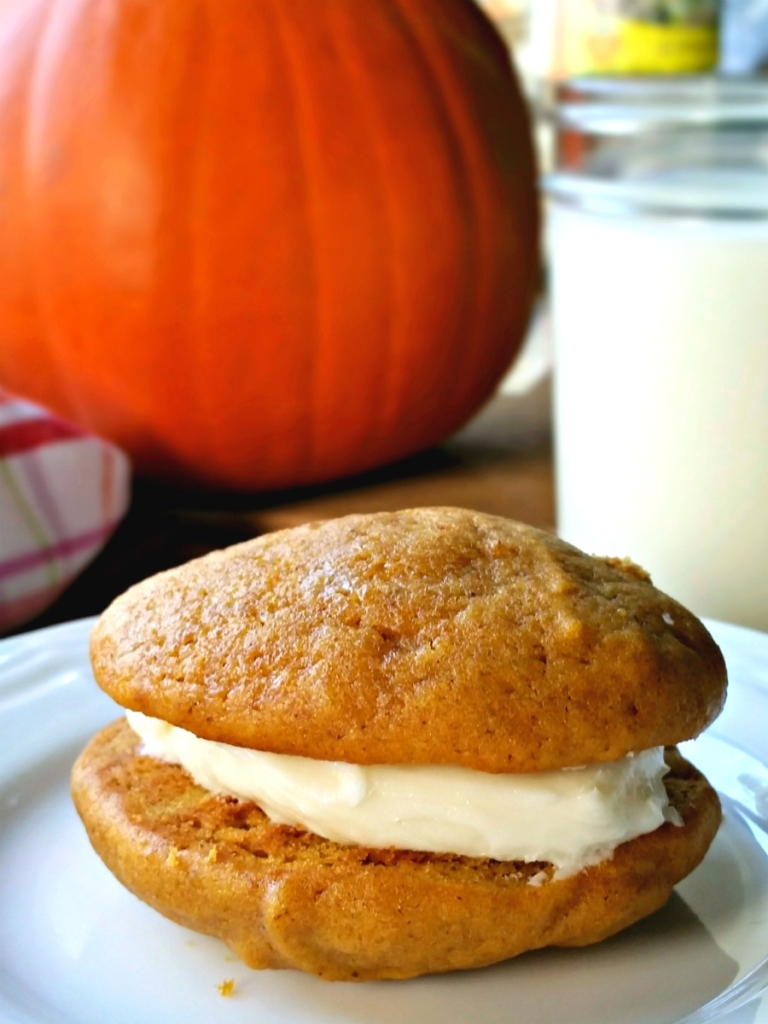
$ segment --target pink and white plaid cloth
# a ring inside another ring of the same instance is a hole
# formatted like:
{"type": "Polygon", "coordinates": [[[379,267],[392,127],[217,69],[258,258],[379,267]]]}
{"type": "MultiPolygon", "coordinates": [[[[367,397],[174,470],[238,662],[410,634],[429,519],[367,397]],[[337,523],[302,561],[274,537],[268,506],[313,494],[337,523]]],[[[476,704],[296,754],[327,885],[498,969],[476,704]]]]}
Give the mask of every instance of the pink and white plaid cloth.
{"type": "Polygon", "coordinates": [[[0,390],[0,632],[6,631],[45,610],[96,555],[126,513],[130,500],[130,463],[118,448],[56,417],[37,406],[15,398],[0,390]]]}

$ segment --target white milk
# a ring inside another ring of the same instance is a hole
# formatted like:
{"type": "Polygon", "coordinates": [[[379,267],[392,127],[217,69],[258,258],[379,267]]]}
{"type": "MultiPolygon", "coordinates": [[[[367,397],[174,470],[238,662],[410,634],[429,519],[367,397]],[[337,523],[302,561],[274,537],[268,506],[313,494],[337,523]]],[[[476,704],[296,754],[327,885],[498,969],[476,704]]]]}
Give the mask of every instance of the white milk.
{"type": "MultiPolygon", "coordinates": [[[[630,557],[650,571],[655,583],[698,613],[768,630],[768,218],[655,215],[634,208],[610,214],[554,200],[549,214],[556,375],[555,391],[558,533],[589,552],[630,557]]],[[[664,183],[631,186],[655,204],[703,208],[711,181],[675,181],[673,197],[664,183]]],[[[758,205],[768,204],[767,176],[755,174],[721,183],[736,205],[752,206],[749,193],[758,188],[758,205]]]]}

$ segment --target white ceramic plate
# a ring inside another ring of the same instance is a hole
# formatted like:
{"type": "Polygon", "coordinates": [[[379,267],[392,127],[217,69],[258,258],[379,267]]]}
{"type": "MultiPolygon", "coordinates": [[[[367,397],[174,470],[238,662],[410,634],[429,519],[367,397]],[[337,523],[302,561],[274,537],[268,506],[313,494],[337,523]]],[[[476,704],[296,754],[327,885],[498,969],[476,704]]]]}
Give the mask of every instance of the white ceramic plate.
{"type": "Polygon", "coordinates": [[[86,654],[89,620],[0,641],[0,1024],[208,1024],[212,1021],[255,1024],[605,1024],[700,1024],[712,1020],[749,1024],[768,1021],[768,923],[768,636],[711,623],[729,664],[731,687],[725,712],[709,732],[684,748],[723,795],[725,823],[702,865],[678,889],[666,909],[611,940],[584,950],[544,950],[489,969],[411,981],[362,984],[327,983],[293,972],[252,972],[236,961],[222,944],[185,930],[163,919],[122,889],[93,854],[68,797],[68,771],[73,758],[91,734],[119,712],[93,683],[86,654]],[[234,994],[223,999],[217,985],[233,978],[234,994]]]}

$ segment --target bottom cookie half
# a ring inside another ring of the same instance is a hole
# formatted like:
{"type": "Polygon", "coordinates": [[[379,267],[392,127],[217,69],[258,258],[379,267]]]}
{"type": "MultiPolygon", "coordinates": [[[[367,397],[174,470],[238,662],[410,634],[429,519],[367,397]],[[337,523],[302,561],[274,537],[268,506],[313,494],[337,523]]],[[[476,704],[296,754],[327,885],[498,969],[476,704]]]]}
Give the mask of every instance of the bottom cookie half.
{"type": "Polygon", "coordinates": [[[272,824],[255,804],[214,795],[194,784],[183,769],[140,754],[136,736],[123,718],[101,731],[81,754],[71,773],[74,801],[96,852],[116,877],[138,897],[177,923],[221,939],[247,964],[255,968],[296,968],[330,979],[406,978],[421,974],[487,965],[545,945],[586,945],[604,939],[663,906],[677,883],[700,863],[717,830],[721,815],[718,798],[703,776],[671,748],[666,755],[671,770],[665,781],[670,799],[683,818],[683,827],[667,824],[620,846],[611,858],[568,878],[553,880],[552,866],[340,845],[299,829],[272,824]]]}

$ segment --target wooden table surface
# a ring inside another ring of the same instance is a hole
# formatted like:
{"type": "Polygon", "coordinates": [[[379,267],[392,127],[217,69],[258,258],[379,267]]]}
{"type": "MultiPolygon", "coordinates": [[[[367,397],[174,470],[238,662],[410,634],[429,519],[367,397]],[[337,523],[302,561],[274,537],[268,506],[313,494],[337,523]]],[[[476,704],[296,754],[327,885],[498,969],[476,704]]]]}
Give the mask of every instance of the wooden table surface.
{"type": "Polygon", "coordinates": [[[344,514],[433,505],[463,506],[510,517],[547,529],[554,525],[554,490],[552,469],[550,384],[546,380],[524,397],[497,395],[466,427],[444,444],[403,461],[351,479],[293,492],[240,495],[184,491],[141,480],[135,481],[131,510],[104,550],[53,606],[38,618],[19,627],[19,632],[97,613],[128,586],[153,573],[213,550],[269,531],[344,514]]]}

